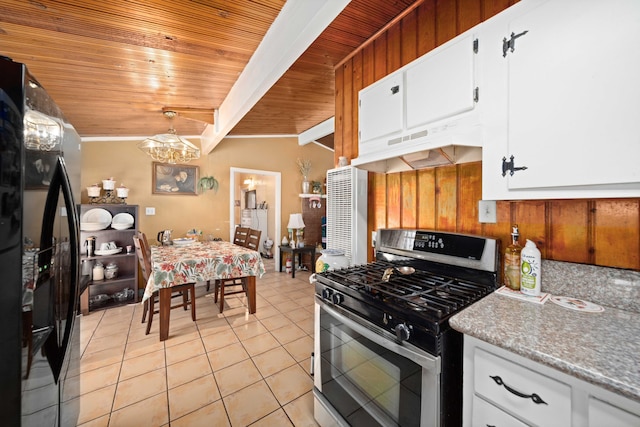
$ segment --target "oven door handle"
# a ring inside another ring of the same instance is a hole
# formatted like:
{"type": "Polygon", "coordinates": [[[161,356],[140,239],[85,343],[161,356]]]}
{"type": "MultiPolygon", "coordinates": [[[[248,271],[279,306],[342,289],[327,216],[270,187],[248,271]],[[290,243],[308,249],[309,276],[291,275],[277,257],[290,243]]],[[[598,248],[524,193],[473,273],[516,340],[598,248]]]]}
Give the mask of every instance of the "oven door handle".
{"type": "Polygon", "coordinates": [[[357,319],[352,318],[348,313],[342,313],[324,302],[316,296],[316,303],[331,316],[335,318],[367,339],[404,357],[416,363],[436,375],[440,374],[441,368],[440,357],[436,357],[407,343],[399,344],[391,338],[391,334],[379,327],[373,324],[364,325],[357,319]]]}

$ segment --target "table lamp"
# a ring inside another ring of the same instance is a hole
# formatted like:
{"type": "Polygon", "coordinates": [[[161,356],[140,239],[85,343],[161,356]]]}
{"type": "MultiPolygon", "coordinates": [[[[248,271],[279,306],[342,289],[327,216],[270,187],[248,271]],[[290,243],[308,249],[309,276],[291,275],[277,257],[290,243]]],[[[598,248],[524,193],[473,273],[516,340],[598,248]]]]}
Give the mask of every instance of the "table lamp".
{"type": "Polygon", "coordinates": [[[305,226],[301,213],[290,214],[289,222],[287,226],[288,229],[292,230],[290,233],[290,246],[294,248],[296,247],[293,237],[293,229],[296,229],[296,237],[300,243],[302,233],[301,231],[305,226]]]}

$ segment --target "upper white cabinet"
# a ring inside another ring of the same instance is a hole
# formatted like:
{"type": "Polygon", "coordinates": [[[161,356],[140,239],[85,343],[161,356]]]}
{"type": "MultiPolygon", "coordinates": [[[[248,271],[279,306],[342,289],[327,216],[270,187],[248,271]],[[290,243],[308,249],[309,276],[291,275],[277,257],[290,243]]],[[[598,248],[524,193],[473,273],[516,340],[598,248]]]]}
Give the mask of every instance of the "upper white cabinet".
{"type": "Polygon", "coordinates": [[[478,42],[473,31],[469,30],[401,68],[388,76],[359,91],[359,156],[353,164],[358,165],[360,161],[372,160],[372,156],[401,156],[411,152],[453,145],[480,147],[482,143],[478,125],[479,121],[476,78],[478,42]]]}
{"type": "Polygon", "coordinates": [[[484,137],[483,158],[483,199],[519,199],[601,197],[640,197],[640,50],[631,47],[640,42],[640,9],[637,0],[617,0],[608,2],[576,0],[551,1],[525,0],[479,26],[483,52],[481,59],[484,137]]]}
{"type": "Polygon", "coordinates": [[[433,54],[417,60],[406,68],[406,128],[410,129],[471,110],[475,107],[476,86],[474,72],[474,61],[475,57],[474,38],[471,33],[461,38],[457,38],[444,49],[437,51],[433,54]]]}
{"type": "Polygon", "coordinates": [[[382,79],[376,83],[362,90],[359,95],[359,132],[360,144],[365,144],[378,138],[388,136],[401,131],[403,127],[404,85],[402,73],[396,72],[382,79]]]}

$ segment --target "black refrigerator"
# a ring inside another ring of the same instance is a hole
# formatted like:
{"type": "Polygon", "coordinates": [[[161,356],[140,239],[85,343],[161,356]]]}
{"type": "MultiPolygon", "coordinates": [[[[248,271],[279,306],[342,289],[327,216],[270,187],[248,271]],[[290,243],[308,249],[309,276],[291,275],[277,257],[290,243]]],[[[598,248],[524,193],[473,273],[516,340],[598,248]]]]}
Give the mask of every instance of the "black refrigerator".
{"type": "Polygon", "coordinates": [[[80,192],[80,138],[45,90],[23,65],[0,55],[0,424],[10,426],[76,426],[79,413],[79,373],[80,347],[78,305],[79,267],[79,243],[78,221],[74,198],[80,192]]]}

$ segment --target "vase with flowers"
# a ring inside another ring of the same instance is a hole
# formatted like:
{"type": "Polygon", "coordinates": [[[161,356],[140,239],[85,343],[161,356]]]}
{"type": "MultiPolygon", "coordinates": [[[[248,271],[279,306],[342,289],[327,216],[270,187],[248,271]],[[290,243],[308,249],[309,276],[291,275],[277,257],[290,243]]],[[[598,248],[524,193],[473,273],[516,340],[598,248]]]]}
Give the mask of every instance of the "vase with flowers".
{"type": "Polygon", "coordinates": [[[311,161],[307,159],[302,159],[298,158],[296,162],[299,170],[303,178],[302,187],[302,193],[309,194],[310,186],[310,181],[309,183],[308,178],[311,168],[311,161]]]}

